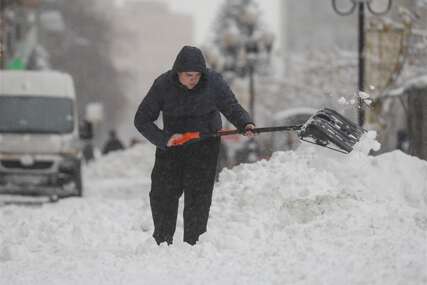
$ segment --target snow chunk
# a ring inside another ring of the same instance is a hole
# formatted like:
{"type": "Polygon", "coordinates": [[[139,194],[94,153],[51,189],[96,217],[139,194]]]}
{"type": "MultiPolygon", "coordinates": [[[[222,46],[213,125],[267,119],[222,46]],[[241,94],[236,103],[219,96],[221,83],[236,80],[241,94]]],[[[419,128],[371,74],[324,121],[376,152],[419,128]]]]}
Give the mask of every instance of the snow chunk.
{"type": "Polygon", "coordinates": [[[339,104],[344,105],[348,104],[346,99],[344,97],[340,97],[338,101],[339,104]]]}
{"type": "MultiPolygon", "coordinates": [[[[353,96],[355,97],[359,97],[365,104],[370,105],[371,105],[373,101],[368,93],[361,91],[358,92],[358,93],[353,96]]],[[[343,97],[341,97],[338,99],[338,103],[341,105],[355,105],[357,102],[357,100],[353,98],[349,100],[343,97]]]]}
{"type": "Polygon", "coordinates": [[[370,105],[372,104],[373,100],[371,99],[371,95],[365,92],[361,91],[359,91],[358,95],[359,97],[365,104],[370,105]]]}
{"type": "Polygon", "coordinates": [[[374,131],[371,130],[363,134],[359,141],[359,142],[354,145],[353,150],[354,151],[360,152],[367,155],[371,150],[376,151],[380,150],[381,145],[376,139],[377,133],[378,132],[374,131]]]}
{"type": "Polygon", "coordinates": [[[359,91],[359,96],[361,99],[365,99],[370,98],[370,95],[368,93],[361,91],[359,91]]]}
{"type": "Polygon", "coordinates": [[[374,100],[369,99],[365,99],[364,101],[367,105],[371,105],[373,101],[374,100]]]}

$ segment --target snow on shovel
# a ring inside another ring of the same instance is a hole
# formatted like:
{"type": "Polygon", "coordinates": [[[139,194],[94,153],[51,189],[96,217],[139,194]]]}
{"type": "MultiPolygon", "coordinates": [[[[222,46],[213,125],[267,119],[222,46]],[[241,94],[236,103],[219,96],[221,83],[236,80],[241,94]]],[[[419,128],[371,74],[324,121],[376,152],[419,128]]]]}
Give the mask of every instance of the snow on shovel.
{"type": "MultiPolygon", "coordinates": [[[[352,151],[354,146],[360,139],[365,130],[332,109],[325,108],[313,114],[303,125],[280,126],[255,128],[250,131],[257,133],[261,133],[283,131],[296,131],[300,139],[304,141],[326,147],[339,152],[348,153],[352,151]]],[[[234,129],[236,130],[223,130],[213,133],[187,132],[172,142],[172,146],[177,146],[201,140],[205,138],[226,136],[227,135],[242,134],[246,131],[234,129]]]]}

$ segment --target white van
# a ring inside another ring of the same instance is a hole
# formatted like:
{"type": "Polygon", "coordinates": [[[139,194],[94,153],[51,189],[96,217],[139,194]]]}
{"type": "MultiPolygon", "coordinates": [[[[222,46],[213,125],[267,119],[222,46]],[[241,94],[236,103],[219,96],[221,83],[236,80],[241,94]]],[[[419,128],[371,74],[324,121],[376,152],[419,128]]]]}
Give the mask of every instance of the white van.
{"type": "Polygon", "coordinates": [[[32,71],[0,71],[0,194],[24,194],[48,196],[52,199],[68,196],[81,196],[83,190],[81,172],[81,145],[79,137],[77,108],[73,81],[70,75],[58,72],[32,71]]]}

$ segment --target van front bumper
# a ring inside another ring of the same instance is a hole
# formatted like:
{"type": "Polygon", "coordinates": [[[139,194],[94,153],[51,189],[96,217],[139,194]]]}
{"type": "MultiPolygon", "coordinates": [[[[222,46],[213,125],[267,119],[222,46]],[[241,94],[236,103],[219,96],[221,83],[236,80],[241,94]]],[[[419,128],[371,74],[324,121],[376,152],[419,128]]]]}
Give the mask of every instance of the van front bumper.
{"type": "Polygon", "coordinates": [[[71,176],[67,175],[59,175],[55,174],[49,175],[37,175],[33,174],[29,175],[25,174],[0,174],[0,194],[34,195],[49,196],[55,196],[63,197],[75,194],[75,186],[71,176]]]}
{"type": "Polygon", "coordinates": [[[52,155],[41,156],[43,155],[34,156],[34,163],[29,167],[25,166],[20,163],[22,157],[17,156],[0,156],[0,194],[38,195],[44,195],[51,196],[55,195],[63,197],[77,194],[76,189],[75,181],[74,177],[79,165],[79,158],[72,157],[52,155]]]}

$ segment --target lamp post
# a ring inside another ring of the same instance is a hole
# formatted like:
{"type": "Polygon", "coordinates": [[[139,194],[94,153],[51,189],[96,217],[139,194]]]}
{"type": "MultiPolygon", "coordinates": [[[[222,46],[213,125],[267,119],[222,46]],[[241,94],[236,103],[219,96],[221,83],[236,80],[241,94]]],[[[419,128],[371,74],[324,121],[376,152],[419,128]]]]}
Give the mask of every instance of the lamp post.
{"type": "MultiPolygon", "coordinates": [[[[364,71],[365,66],[364,51],[365,40],[364,36],[365,16],[365,5],[371,14],[378,16],[383,15],[387,13],[391,8],[392,0],[387,0],[387,4],[386,8],[382,11],[376,11],[372,8],[371,3],[374,0],[349,0],[352,2],[352,6],[346,11],[341,10],[337,7],[336,0],[332,0],[332,5],[334,10],[338,15],[345,16],[352,14],[358,7],[358,91],[364,91],[364,71]]],[[[365,114],[363,106],[363,101],[359,94],[358,99],[358,122],[361,127],[364,123],[364,118],[365,114]]]]}
{"type": "MultiPolygon", "coordinates": [[[[226,81],[230,84],[237,78],[243,78],[248,79],[248,110],[253,120],[255,120],[255,106],[256,92],[255,83],[256,75],[262,72],[264,67],[268,66],[274,40],[273,34],[261,29],[259,18],[259,11],[255,2],[250,0],[227,1],[227,7],[224,18],[219,21],[221,27],[214,41],[216,49],[208,48],[205,51],[207,61],[213,69],[223,74],[226,81]]],[[[256,161],[259,153],[259,146],[255,140],[251,139],[244,146],[243,150],[248,156],[244,159],[238,161],[252,162],[256,161]]]]}
{"type": "Polygon", "coordinates": [[[259,40],[254,37],[254,30],[257,19],[257,15],[255,10],[248,6],[242,12],[239,17],[241,22],[246,26],[247,32],[247,37],[244,39],[243,46],[245,58],[244,57],[243,61],[246,66],[247,73],[249,78],[249,108],[250,114],[254,121],[255,113],[255,93],[254,78],[255,66],[257,58],[259,51],[258,45],[263,43],[256,41],[259,40]]]}

